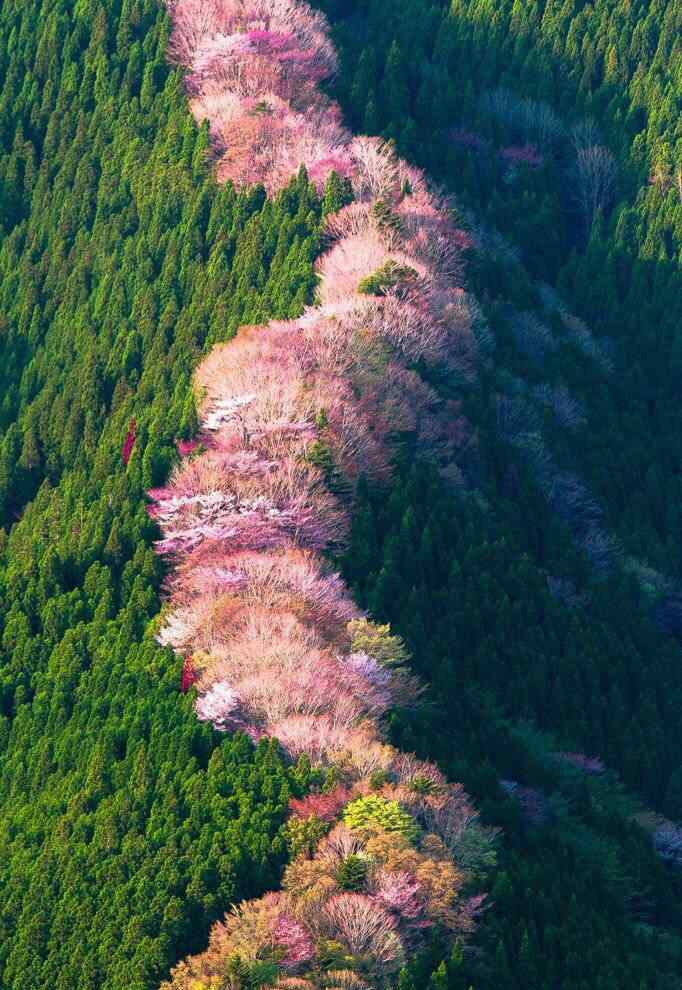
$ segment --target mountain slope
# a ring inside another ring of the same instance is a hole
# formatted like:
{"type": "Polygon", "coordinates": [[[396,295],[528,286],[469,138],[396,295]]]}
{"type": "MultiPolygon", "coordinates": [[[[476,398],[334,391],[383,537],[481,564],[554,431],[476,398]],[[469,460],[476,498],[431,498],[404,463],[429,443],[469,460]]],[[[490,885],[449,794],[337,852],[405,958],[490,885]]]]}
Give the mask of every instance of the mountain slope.
{"type": "Polygon", "coordinates": [[[179,691],[181,664],[144,632],[158,611],[161,570],[150,545],[155,531],[145,512],[145,488],[164,477],[176,456],[174,441],[195,423],[189,376],[206,340],[224,338],[246,321],[298,311],[312,284],[319,203],[295,183],[273,204],[258,190],[240,195],[218,189],[203,163],[206,142],[187,112],[179,81],[165,61],[168,21],[157,3],[98,4],[39,2],[2,5],[1,37],[4,224],[2,255],[3,454],[2,491],[9,535],[2,537],[2,804],[0,981],[4,987],[154,987],[180,953],[195,949],[224,904],[273,883],[286,849],[277,834],[289,796],[306,784],[306,772],[289,770],[265,744],[256,754],[244,741],[223,739],[197,723],[191,704],[179,691]],[[133,434],[135,442],[124,459],[124,442],[133,434]]]}
{"type": "MultiPolygon", "coordinates": [[[[639,807],[603,775],[566,774],[550,752],[579,746],[619,768],[631,786],[671,817],[681,813],[676,707],[678,652],[647,620],[670,597],[654,572],[599,583],[548,507],[534,471],[499,429],[494,393],[537,435],[588,484],[627,556],[678,577],[679,428],[675,410],[679,289],[675,155],[675,7],[633,4],[562,5],[537,22],[538,5],[460,4],[443,21],[444,5],[371,6],[344,38],[340,95],[354,127],[387,131],[496,226],[522,245],[523,260],[474,219],[468,272],[504,360],[468,394],[465,412],[478,431],[481,482],[489,507],[457,501],[428,472],[399,474],[393,497],[365,492],[346,569],[360,600],[409,639],[417,668],[434,686],[435,717],[393,719],[394,742],[436,759],[477,796],[490,820],[505,825],[500,871],[476,953],[441,965],[442,946],[413,960],[400,986],[676,986],[679,978],[679,878],[655,857],[649,837],[631,820],[639,807]],[[461,141],[465,128],[503,150],[526,140],[478,116],[480,94],[500,85],[551,103],[568,123],[576,111],[595,114],[619,163],[621,187],[609,224],[595,224],[587,249],[564,212],[565,162],[507,170],[506,159],[475,157],[461,141]],[[548,374],[553,387],[567,386],[587,424],[576,431],[545,429],[545,399],[525,394],[547,384],[547,364],[532,373],[525,311],[550,319],[536,280],[554,280],[595,331],[618,339],[615,373],[569,344],[548,374]],[[603,83],[606,60],[590,51],[590,37],[612,41],[618,82],[603,83]],[[551,811],[543,825],[527,820],[528,801],[544,799],[551,811]],[[545,738],[517,722],[531,716],[559,738],[545,738]],[[632,166],[620,142],[635,137],[632,166]],[[621,109],[625,82],[634,96],[621,109]]],[[[144,511],[146,487],[161,484],[176,461],[175,441],[192,435],[196,422],[189,378],[204,349],[245,323],[296,316],[311,297],[322,204],[303,176],[270,204],[259,189],[238,196],[215,185],[204,162],[208,135],[192,123],[177,76],[166,64],[169,25],[158,3],[45,2],[5,4],[0,12],[2,293],[0,340],[3,362],[1,487],[7,538],[2,554],[2,799],[0,980],[10,987],[152,987],[179,957],[203,949],[210,924],[231,902],[274,886],[287,855],[279,829],[291,794],[302,796],[311,779],[305,767],[286,769],[277,753],[209,732],[179,691],[182,664],[153,643],[161,570],[150,546],[156,534],[144,511]]]]}

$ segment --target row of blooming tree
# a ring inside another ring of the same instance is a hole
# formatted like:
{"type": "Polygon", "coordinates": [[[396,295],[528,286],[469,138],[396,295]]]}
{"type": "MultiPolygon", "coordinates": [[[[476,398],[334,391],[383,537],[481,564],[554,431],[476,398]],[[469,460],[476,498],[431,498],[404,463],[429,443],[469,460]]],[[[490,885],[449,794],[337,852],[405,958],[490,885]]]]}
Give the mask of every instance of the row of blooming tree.
{"type": "Polygon", "coordinates": [[[293,0],[256,0],[248,3],[229,0],[175,0],[170,5],[173,23],[169,54],[189,70],[186,79],[191,108],[198,121],[208,120],[218,160],[217,177],[242,183],[263,182],[270,191],[283,186],[303,163],[314,181],[322,185],[329,174],[350,175],[352,163],[348,134],[341,123],[338,107],[321,95],[317,83],[332,76],[336,69],[336,57],[323,17],[293,0]]]}
{"type": "Polygon", "coordinates": [[[172,562],[159,641],[184,657],[182,688],[197,690],[196,715],[222,731],[242,731],[255,740],[275,736],[290,759],[306,758],[320,772],[318,791],[292,803],[286,830],[293,857],[280,892],[237,906],[213,931],[207,951],[178,965],[167,988],[270,986],[359,988],[390,985],[406,957],[436,930],[453,939],[465,937],[483,905],[475,884],[492,857],[492,834],[482,828],[461,786],[448,783],[434,765],[396,751],[385,739],[385,717],[391,708],[415,705],[421,692],[401,640],[360,613],[324,555],[345,541],[357,478],[386,481],[397,446],[410,437],[458,481],[457,456],[474,440],[456,402],[444,402],[417,371],[423,363],[445,365],[462,379],[473,379],[476,361],[471,302],[460,286],[461,252],[467,236],[453,225],[446,203],[429,189],[424,176],[377,139],[353,138],[341,126],[339,109],[318,91],[318,83],[334,73],[335,55],[323,16],[293,0],[174,0],[170,54],[187,68],[187,89],[198,121],[208,118],[220,179],[280,188],[302,164],[318,188],[335,172],[353,201],[326,219],[325,251],[318,263],[319,301],[298,319],[242,329],[234,341],[214,348],[196,373],[201,432],[180,450],[181,460],[165,487],[151,492],[150,512],[163,532],[156,548],[172,562]]]}

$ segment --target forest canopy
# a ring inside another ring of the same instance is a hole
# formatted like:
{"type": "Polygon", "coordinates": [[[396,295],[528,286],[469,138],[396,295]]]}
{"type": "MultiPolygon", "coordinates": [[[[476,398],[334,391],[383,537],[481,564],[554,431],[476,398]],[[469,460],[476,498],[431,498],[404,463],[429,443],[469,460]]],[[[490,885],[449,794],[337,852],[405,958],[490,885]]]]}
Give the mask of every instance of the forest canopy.
{"type": "MultiPolygon", "coordinates": [[[[489,827],[502,828],[488,901],[469,948],[433,937],[394,961],[399,990],[539,987],[674,990],[682,972],[679,854],[682,801],[679,546],[682,470],[677,385],[682,364],[680,11],[674,3],[598,0],[594,4],[472,0],[351,3],[325,0],[339,61],[326,46],[312,63],[291,39],[250,38],[239,59],[263,83],[274,52],[296,91],[321,82],[344,116],[308,122],[317,132],[376,135],[439,183],[457,233],[456,253],[439,259],[462,282],[472,347],[453,354],[437,333],[426,334],[419,310],[387,342],[446,410],[446,432],[430,431],[428,445],[400,436],[388,484],[375,458],[359,478],[347,547],[332,552],[359,609],[367,608],[400,653],[402,673],[427,685],[418,707],[386,713],[390,744],[464,784],[489,827]],[[457,470],[443,478],[437,449],[456,450],[457,470]]],[[[168,566],[152,549],[161,534],[146,497],[192,457],[199,421],[191,374],[216,344],[231,340],[240,326],[297,320],[319,288],[320,256],[338,236],[356,235],[350,158],[312,145],[302,121],[284,116],[276,159],[255,158],[265,108],[253,105],[236,148],[231,117],[221,135],[202,122],[208,93],[185,98],[186,77],[169,55],[171,21],[159,0],[11,0],[0,7],[0,618],[0,984],[9,988],[157,988],[180,958],[205,952],[211,926],[232,904],[301,879],[295,856],[321,839],[306,819],[331,823],[349,797],[273,743],[215,729],[195,716],[195,671],[155,639],[164,629],[168,566]],[[341,228],[327,218],[345,206],[341,228]]],[[[380,314],[409,300],[420,267],[362,234],[364,318],[387,330],[380,314]]],[[[333,870],[344,892],[332,906],[335,925],[368,915],[363,897],[381,896],[414,907],[415,885],[384,886],[354,849],[333,870]]],[[[389,827],[382,864],[393,863],[419,827],[378,777],[373,797],[352,800],[343,828],[389,827]]],[[[380,197],[370,220],[382,238],[404,235],[405,208],[380,197]]],[[[331,441],[314,448],[314,467],[338,488],[341,478],[331,441]]],[[[274,929],[305,957],[306,937],[280,911],[274,929]]],[[[332,257],[341,303],[350,280],[341,252],[332,257]]],[[[316,423],[333,441],[333,416],[316,423]]],[[[409,846],[414,870],[424,850],[409,846]]],[[[265,987],[271,971],[249,976],[265,987]]]]}

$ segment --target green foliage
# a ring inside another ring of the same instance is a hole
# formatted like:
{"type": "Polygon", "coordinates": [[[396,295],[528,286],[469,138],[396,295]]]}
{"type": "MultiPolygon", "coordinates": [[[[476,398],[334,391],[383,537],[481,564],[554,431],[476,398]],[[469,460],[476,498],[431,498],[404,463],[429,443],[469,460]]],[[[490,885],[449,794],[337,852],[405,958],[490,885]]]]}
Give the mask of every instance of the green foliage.
{"type": "Polygon", "coordinates": [[[310,816],[306,818],[289,817],[285,823],[282,830],[291,859],[304,852],[311,856],[322,837],[329,831],[330,824],[315,816],[310,816]]]}
{"type": "Polygon", "coordinates": [[[353,201],[352,185],[349,179],[341,177],[334,170],[330,174],[325,185],[322,201],[322,217],[336,212],[353,201]]]}
{"type": "Polygon", "coordinates": [[[391,207],[388,203],[381,199],[377,199],[373,204],[370,212],[373,219],[378,227],[387,231],[392,231],[396,233],[400,233],[403,227],[402,222],[399,216],[391,207]]]}
{"type": "Polygon", "coordinates": [[[424,795],[436,792],[438,788],[438,785],[430,779],[424,776],[417,774],[411,780],[408,788],[416,794],[424,795]]]}
{"type": "Polygon", "coordinates": [[[328,484],[333,478],[335,471],[335,466],[333,454],[331,447],[322,440],[317,439],[307,446],[305,457],[310,463],[322,471],[328,484]]]}
{"type": "Polygon", "coordinates": [[[235,954],[229,959],[225,969],[225,986],[238,987],[242,990],[258,990],[262,987],[272,986],[277,980],[279,969],[276,962],[265,960],[248,961],[235,954]]]}
{"type": "Polygon", "coordinates": [[[409,266],[401,265],[392,259],[388,259],[382,266],[373,273],[360,280],[357,291],[362,294],[381,296],[394,289],[405,290],[417,277],[417,272],[409,266]]]}
{"type": "Polygon", "coordinates": [[[269,203],[259,188],[243,193],[214,184],[207,159],[207,134],[191,121],[178,73],[166,63],[168,24],[163,4],[150,0],[105,4],[80,0],[31,0],[0,5],[0,357],[4,385],[0,399],[0,521],[5,525],[0,548],[0,985],[8,989],[143,990],[157,986],[177,958],[202,947],[211,923],[235,900],[274,886],[287,849],[280,831],[290,796],[305,792],[310,769],[285,767],[274,747],[221,736],[197,722],[191,698],[179,692],[181,661],[154,644],[149,623],[158,612],[162,567],[150,544],[157,534],[145,511],[145,489],[164,480],[176,458],[175,439],[191,436],[197,422],[190,380],[193,366],[212,342],[229,338],[239,325],[297,313],[312,296],[321,204],[304,176],[269,203]],[[122,447],[132,419],[137,432],[129,463],[123,464],[122,447]]]}
{"type": "MultiPolygon", "coordinates": [[[[616,797],[570,791],[514,722],[529,718],[558,734],[558,746],[601,755],[635,791],[673,817],[679,817],[679,647],[653,627],[642,593],[624,573],[597,587],[524,470],[495,439],[494,396],[501,380],[486,372],[467,404],[483,453],[475,468],[486,498],[453,499],[428,472],[400,476],[389,498],[382,492],[357,512],[345,571],[363,604],[405,636],[421,676],[432,684],[431,711],[395,720],[396,741],[439,758],[452,776],[463,781],[493,821],[504,825],[502,866],[480,934],[483,965],[445,963],[451,990],[552,986],[564,990],[675,987],[681,967],[680,877],[665,870],[616,797]],[[543,829],[529,827],[497,789],[499,777],[516,779],[552,793],[550,823],[543,829]],[[570,581],[581,604],[564,604],[548,592],[548,574],[570,581]],[[638,924],[646,899],[647,932],[638,924]]],[[[566,347],[548,360],[542,378],[567,385],[586,411],[587,427],[570,437],[551,432],[552,454],[583,477],[605,509],[605,523],[631,553],[679,580],[680,478],[676,454],[682,443],[677,407],[682,350],[682,199],[674,188],[681,155],[678,121],[681,26],[679,4],[597,0],[590,4],[537,4],[475,0],[344,3],[321,0],[334,19],[343,62],[336,93],[354,127],[392,139],[488,226],[503,232],[520,251],[517,260],[472,251],[467,275],[496,339],[495,362],[532,387],[539,378],[505,331],[503,312],[538,308],[537,282],[556,282],[569,307],[612,344],[615,373],[605,375],[566,347]],[[499,86],[548,104],[568,129],[578,120],[592,117],[620,166],[615,202],[588,234],[577,224],[570,137],[563,138],[541,167],[506,172],[497,149],[524,141],[507,122],[484,115],[480,95],[499,86]],[[453,127],[478,135],[488,151],[452,141],[453,127]]],[[[441,949],[411,963],[399,982],[408,990],[444,985],[441,949]]]]}
{"type": "Polygon", "coordinates": [[[346,948],[339,942],[329,939],[321,939],[318,948],[318,954],[321,962],[321,966],[324,971],[337,971],[351,969],[355,963],[355,958],[347,952],[346,948]]]}
{"type": "MultiPolygon", "coordinates": [[[[523,982],[572,990],[582,988],[586,974],[607,986],[658,990],[682,962],[681,880],[658,861],[648,837],[633,822],[638,802],[626,796],[611,775],[591,778],[562,766],[549,754],[562,748],[604,754],[631,786],[658,803],[667,792],[659,773],[664,750],[655,748],[664,731],[669,745],[677,745],[675,703],[651,717],[658,681],[671,682],[679,671],[678,651],[630,606],[627,614],[617,583],[597,594],[587,607],[567,609],[547,592],[546,573],[562,564],[576,580],[580,573],[579,560],[569,563],[564,540],[546,539],[541,554],[529,538],[544,522],[522,489],[513,505],[497,498],[495,516],[471,497],[453,495],[430,467],[404,468],[387,499],[385,492],[369,493],[357,514],[345,568],[359,601],[403,635],[413,654],[412,665],[432,686],[419,713],[394,719],[395,744],[438,760],[451,778],[462,779],[489,822],[502,826],[499,871],[489,895],[495,907],[484,915],[477,938],[483,961],[480,967],[470,961],[446,969],[451,990],[513,988],[523,982]],[[528,825],[516,804],[499,790],[498,778],[516,779],[547,793],[550,816],[544,827],[528,825]],[[646,917],[660,928],[654,943],[632,921],[632,890],[646,891],[646,917]],[[552,730],[552,740],[519,719],[529,719],[552,730]],[[633,694],[626,691],[633,675],[638,678],[633,694]],[[591,928],[599,932],[598,942],[588,936],[591,928]]],[[[439,968],[444,954],[436,945],[431,956],[410,963],[408,979],[421,990],[439,968]]]]}
{"type": "Polygon", "coordinates": [[[363,619],[355,619],[348,624],[348,631],[350,635],[352,652],[365,653],[383,666],[398,666],[408,662],[410,654],[400,636],[391,633],[391,628],[389,624],[382,625],[363,619]]]}
{"type": "Polygon", "coordinates": [[[340,888],[347,891],[358,891],[364,888],[368,865],[366,860],[356,854],[351,854],[342,861],[336,873],[336,880],[340,888]]]}
{"type": "Polygon", "coordinates": [[[363,830],[377,828],[385,831],[398,833],[413,841],[417,838],[419,831],[417,824],[411,816],[401,808],[397,801],[386,799],[375,794],[369,794],[348,804],[343,812],[343,821],[346,826],[351,829],[363,830]]]}
{"type": "Polygon", "coordinates": [[[389,775],[385,770],[377,769],[372,772],[369,777],[369,785],[372,790],[381,790],[385,784],[389,782],[389,775]]]}

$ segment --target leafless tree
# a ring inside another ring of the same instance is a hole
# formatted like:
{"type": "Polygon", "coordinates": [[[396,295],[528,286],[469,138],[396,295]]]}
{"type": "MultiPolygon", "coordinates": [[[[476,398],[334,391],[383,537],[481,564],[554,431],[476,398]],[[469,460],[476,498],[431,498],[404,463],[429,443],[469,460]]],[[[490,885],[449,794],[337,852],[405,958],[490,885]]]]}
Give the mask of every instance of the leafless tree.
{"type": "Polygon", "coordinates": [[[617,166],[615,158],[607,148],[602,145],[589,145],[578,150],[576,155],[575,176],[576,180],[575,193],[578,206],[587,232],[589,232],[596,213],[607,209],[611,204],[615,189],[617,173],[617,166]]]}
{"type": "Polygon", "coordinates": [[[575,124],[571,129],[570,135],[573,146],[576,153],[582,150],[592,147],[597,146],[601,144],[601,136],[597,123],[591,118],[587,118],[575,124]]]}

